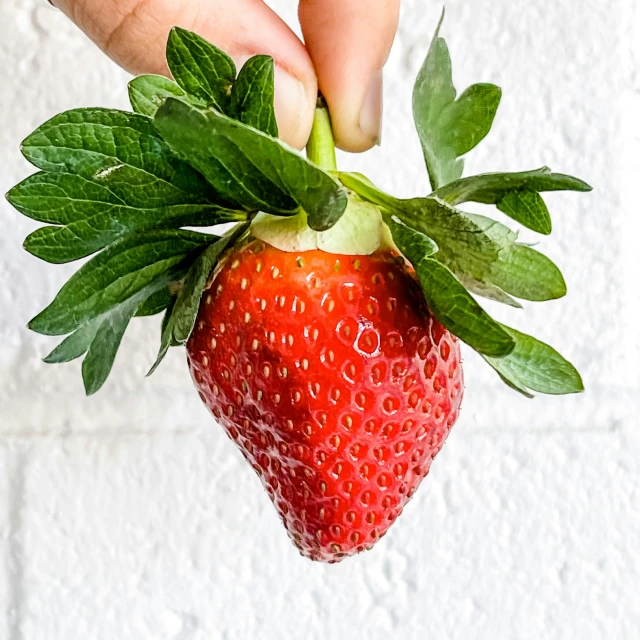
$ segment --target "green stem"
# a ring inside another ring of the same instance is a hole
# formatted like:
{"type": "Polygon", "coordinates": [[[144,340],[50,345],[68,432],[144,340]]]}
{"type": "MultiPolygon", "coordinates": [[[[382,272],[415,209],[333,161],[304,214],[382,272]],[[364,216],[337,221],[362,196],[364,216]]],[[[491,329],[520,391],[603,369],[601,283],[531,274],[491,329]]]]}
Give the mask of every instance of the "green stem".
{"type": "Polygon", "coordinates": [[[337,170],[334,140],[329,112],[325,102],[323,98],[319,96],[315,112],[313,124],[310,136],[306,146],[307,158],[312,162],[322,168],[328,170],[337,170]]]}

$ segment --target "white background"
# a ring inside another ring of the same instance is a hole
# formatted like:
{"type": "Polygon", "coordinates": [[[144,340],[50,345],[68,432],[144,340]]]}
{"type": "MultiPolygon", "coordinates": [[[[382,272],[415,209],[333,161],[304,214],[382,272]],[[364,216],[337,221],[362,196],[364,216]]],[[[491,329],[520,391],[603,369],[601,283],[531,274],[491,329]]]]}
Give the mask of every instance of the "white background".
{"type": "MultiPolygon", "coordinates": [[[[544,165],[582,177],[596,187],[592,195],[552,194],[548,197],[556,232],[542,247],[564,270],[570,294],[561,301],[496,314],[556,345],[583,372],[588,392],[578,397],[523,399],[502,386],[474,354],[466,352],[467,390],[462,415],[416,498],[376,550],[333,566],[314,564],[296,555],[256,477],[204,409],[190,383],[182,351],[176,349],[152,379],[143,377],[158,347],[158,320],[137,321],[126,337],[111,380],[97,397],[83,398],[78,364],[50,367],[39,362],[53,342],[26,330],[24,323],[49,301],[74,267],[50,267],[21,251],[23,237],[36,226],[0,201],[0,638],[11,640],[197,640],[299,638],[314,640],[460,638],[485,639],[640,638],[640,455],[639,220],[636,191],[640,180],[640,10],[635,0],[451,0],[443,32],[453,53],[455,83],[460,90],[476,80],[501,84],[505,96],[491,136],[467,159],[468,172],[529,169],[544,165]]],[[[0,193],[32,171],[19,154],[19,142],[38,125],[60,110],[81,106],[126,107],[125,76],[44,0],[0,0],[0,193]]],[[[341,166],[362,170],[382,186],[401,195],[425,194],[426,178],[410,116],[411,85],[439,16],[439,2],[407,0],[386,73],[386,112],[382,147],[362,157],[340,157],[341,166]]],[[[273,3],[294,23],[295,3],[281,0],[273,3]]]]}

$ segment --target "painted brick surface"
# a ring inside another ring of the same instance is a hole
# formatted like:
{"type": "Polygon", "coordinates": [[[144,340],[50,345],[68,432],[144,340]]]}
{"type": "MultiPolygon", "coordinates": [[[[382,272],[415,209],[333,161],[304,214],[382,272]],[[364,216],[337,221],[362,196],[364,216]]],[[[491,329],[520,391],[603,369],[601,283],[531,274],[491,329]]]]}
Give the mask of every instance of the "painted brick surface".
{"type": "MultiPolygon", "coordinates": [[[[468,172],[526,169],[544,165],[583,177],[597,188],[591,196],[553,194],[548,198],[556,230],[543,247],[562,267],[571,290],[567,299],[528,308],[518,325],[558,346],[583,371],[588,392],[578,397],[525,400],[505,389],[473,353],[466,352],[467,393],[460,420],[414,501],[376,550],[332,567],[312,564],[296,555],[256,478],[205,411],[192,388],[182,352],[175,350],[151,380],[143,377],[156,351],[157,319],[137,321],[125,339],[113,376],[101,393],[89,400],[83,398],[78,365],[49,367],[39,362],[51,342],[24,329],[25,321],[49,301],[73,267],[47,268],[19,248],[25,235],[36,226],[0,201],[0,470],[0,638],[11,640],[222,640],[281,637],[340,640],[350,638],[629,638],[640,637],[640,472],[640,418],[639,258],[634,237],[640,229],[635,191],[640,170],[640,9],[634,0],[527,0],[477,0],[450,3],[444,31],[451,48],[458,89],[478,80],[501,84],[505,96],[492,134],[467,160],[468,172]]],[[[19,140],[51,115],[69,107],[96,105],[126,107],[125,76],[43,0],[0,0],[0,190],[2,194],[31,170],[18,152],[19,140]]],[[[426,178],[409,114],[411,83],[423,57],[441,7],[432,1],[404,0],[398,37],[387,66],[383,146],[362,157],[340,156],[341,166],[362,170],[387,189],[406,196],[425,192],[426,178]]],[[[293,23],[295,3],[278,0],[270,3],[293,23]]],[[[491,308],[499,316],[517,324],[516,312],[491,308]]]]}

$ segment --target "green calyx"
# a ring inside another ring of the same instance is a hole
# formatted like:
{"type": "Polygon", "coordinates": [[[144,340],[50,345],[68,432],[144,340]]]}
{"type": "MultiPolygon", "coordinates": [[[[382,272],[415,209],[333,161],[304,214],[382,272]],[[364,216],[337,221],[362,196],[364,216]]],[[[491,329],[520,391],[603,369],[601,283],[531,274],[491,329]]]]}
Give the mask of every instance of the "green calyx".
{"type": "Polygon", "coordinates": [[[164,313],[160,350],[153,372],[170,347],[185,344],[192,330],[206,281],[225,251],[251,234],[285,251],[322,250],[326,252],[368,255],[380,247],[396,247],[415,268],[430,310],[447,328],[481,354],[507,385],[529,397],[532,392],[560,394],[582,391],[582,382],[575,368],[548,345],[493,320],[477,301],[479,296],[520,308],[520,300],[541,301],[563,297],[567,288],[559,270],[547,257],[522,242],[513,230],[489,217],[462,212],[458,207],[469,201],[492,205],[511,219],[535,233],[550,234],[551,218],[541,193],[559,190],[590,191],[582,180],[543,169],[517,173],[492,173],[462,178],[463,159],[488,133],[500,102],[500,88],[478,83],[457,96],[452,80],[450,55],[439,26],[413,91],[413,113],[431,185],[430,195],[402,200],[383,192],[361,174],[337,172],[329,112],[320,100],[305,157],[279,140],[274,108],[274,65],[270,56],[253,56],[238,73],[230,57],[197,35],[175,27],[167,44],[167,63],[174,79],[148,75],[135,78],[128,87],[133,112],[97,108],[69,110],[49,120],[24,140],[22,153],[39,171],[12,189],[6,197],[19,212],[45,224],[25,239],[25,250],[50,263],[60,263],[89,258],[29,326],[41,334],[67,336],[44,360],[56,364],[84,356],[82,372],[87,394],[96,392],[107,379],[125,330],[133,317],[164,313]],[[217,226],[236,223],[223,234],[217,226]]]}

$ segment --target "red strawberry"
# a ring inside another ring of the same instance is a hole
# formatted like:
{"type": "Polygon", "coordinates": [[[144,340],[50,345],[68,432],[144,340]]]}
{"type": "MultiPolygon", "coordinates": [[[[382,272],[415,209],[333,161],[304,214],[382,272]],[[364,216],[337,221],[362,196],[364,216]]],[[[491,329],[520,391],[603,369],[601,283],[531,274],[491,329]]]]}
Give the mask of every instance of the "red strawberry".
{"type": "Polygon", "coordinates": [[[300,553],[315,560],[334,562],[370,547],[388,530],[427,473],[457,417],[463,391],[459,343],[428,311],[421,291],[406,261],[389,251],[378,251],[370,256],[345,256],[316,251],[290,254],[257,240],[233,251],[208,284],[187,349],[191,372],[201,397],[257,472],[300,553]]]}

